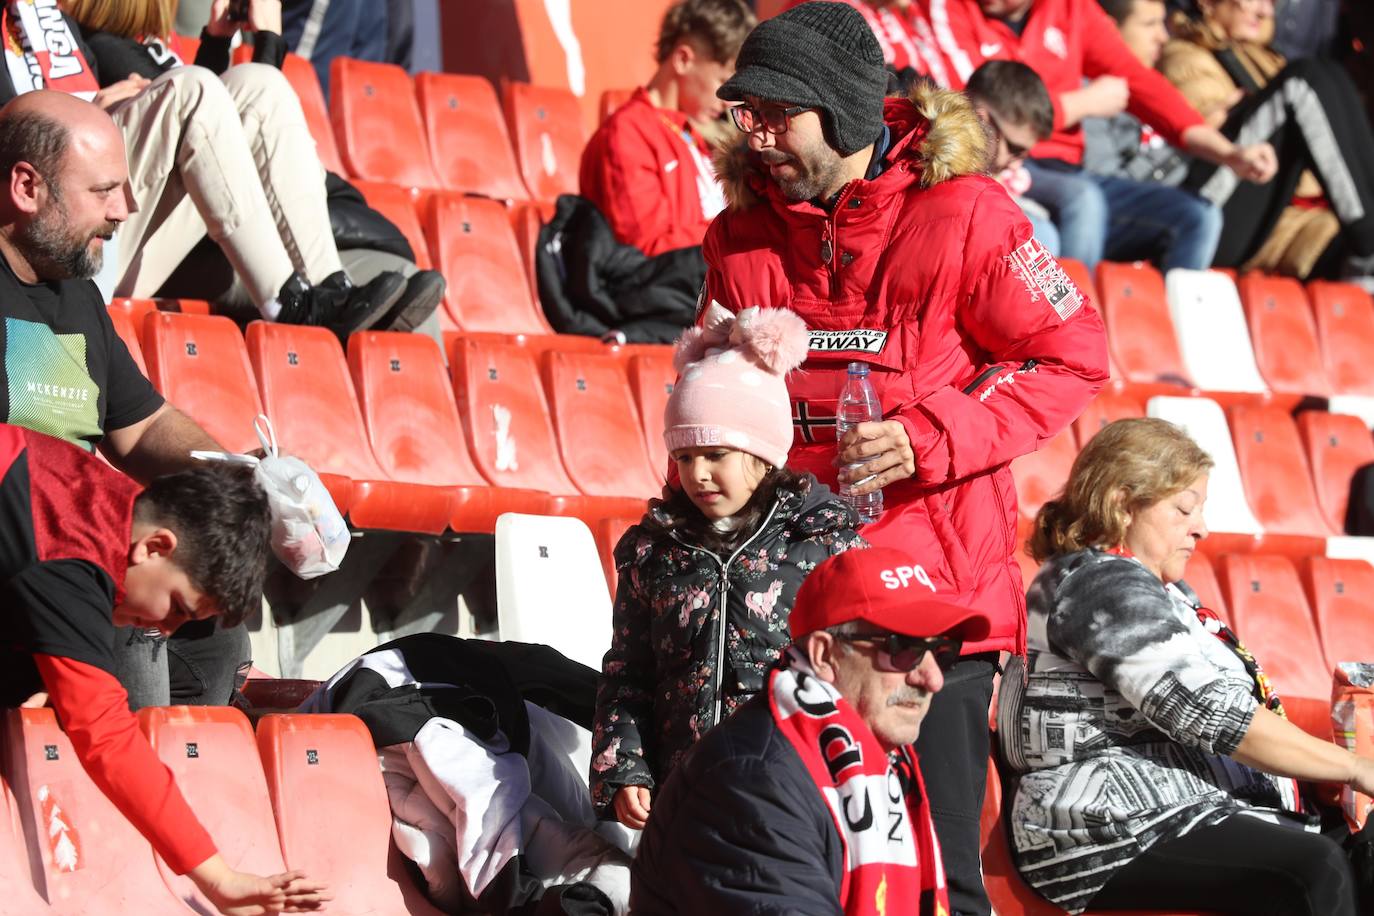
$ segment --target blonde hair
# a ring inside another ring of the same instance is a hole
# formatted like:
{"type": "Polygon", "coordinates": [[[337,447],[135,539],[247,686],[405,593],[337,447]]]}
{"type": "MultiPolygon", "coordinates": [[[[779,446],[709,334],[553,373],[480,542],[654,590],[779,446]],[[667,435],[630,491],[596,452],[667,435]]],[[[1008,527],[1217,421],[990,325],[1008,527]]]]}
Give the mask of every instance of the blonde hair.
{"type": "Polygon", "coordinates": [[[1093,546],[1116,546],[1124,541],[1128,516],[1182,490],[1213,466],[1212,458],[1191,439],[1183,429],[1167,421],[1150,418],[1120,419],[1106,426],[1089,441],[1076,460],[1060,497],[1045,503],[1038,514],[1027,551],[1038,561],[1093,546]]]}
{"type": "Polygon", "coordinates": [[[173,27],[178,0],[64,0],[62,8],[86,31],[101,31],[132,39],[152,37],[165,39],[170,36],[173,27]]]}

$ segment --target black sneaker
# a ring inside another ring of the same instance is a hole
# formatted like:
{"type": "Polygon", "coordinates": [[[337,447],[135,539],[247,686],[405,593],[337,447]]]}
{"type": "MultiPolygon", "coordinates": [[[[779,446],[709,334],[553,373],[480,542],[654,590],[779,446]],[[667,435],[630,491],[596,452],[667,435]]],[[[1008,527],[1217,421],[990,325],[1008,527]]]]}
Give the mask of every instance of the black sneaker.
{"type": "Polygon", "coordinates": [[[406,289],[406,278],[398,272],[384,272],[362,287],[355,287],[340,270],[312,288],[299,273],[294,273],[283,286],[278,297],[281,308],[277,321],[281,323],[327,327],[343,341],[353,332],[371,328],[395,303],[406,289]]]}
{"type": "Polygon", "coordinates": [[[409,332],[414,330],[432,315],[442,300],[446,287],[446,282],[441,274],[434,270],[420,270],[410,277],[403,292],[385,316],[375,323],[377,327],[388,330],[409,332]]]}

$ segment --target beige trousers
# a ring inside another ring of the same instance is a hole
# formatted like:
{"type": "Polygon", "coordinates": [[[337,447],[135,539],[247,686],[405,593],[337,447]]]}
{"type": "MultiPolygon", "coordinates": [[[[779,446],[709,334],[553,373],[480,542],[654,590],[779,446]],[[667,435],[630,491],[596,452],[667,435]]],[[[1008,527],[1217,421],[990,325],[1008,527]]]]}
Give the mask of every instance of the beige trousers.
{"type": "Polygon", "coordinates": [[[297,98],[283,75],[271,66],[249,63],[230,68],[221,78],[204,67],[182,66],[158,77],[142,93],[110,112],[124,135],[128,153],[132,194],[138,208],[120,230],[116,296],[150,297],[206,233],[221,247],[257,307],[273,299],[294,270],[315,284],[343,268],[330,229],[323,172],[297,98]]]}

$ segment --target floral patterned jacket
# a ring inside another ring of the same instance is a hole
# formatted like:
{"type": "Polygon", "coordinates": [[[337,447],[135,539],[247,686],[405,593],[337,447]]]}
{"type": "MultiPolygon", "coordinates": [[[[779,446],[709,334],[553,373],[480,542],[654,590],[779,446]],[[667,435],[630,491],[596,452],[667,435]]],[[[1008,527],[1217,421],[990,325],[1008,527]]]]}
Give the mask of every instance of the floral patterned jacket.
{"type": "Polygon", "coordinates": [[[856,531],[857,516],[825,486],[808,477],[799,490],[780,489],[776,504],[761,527],[726,558],[672,536],[651,535],[640,525],[629,528],[614,551],[619,577],[612,644],[605,656],[597,691],[590,784],[597,812],[608,818],[615,793],[626,785],[654,786],[662,782],[696,740],[764,687],[767,673],[789,642],[788,616],[797,591],[808,572],[828,557],[866,544],[856,531]]]}

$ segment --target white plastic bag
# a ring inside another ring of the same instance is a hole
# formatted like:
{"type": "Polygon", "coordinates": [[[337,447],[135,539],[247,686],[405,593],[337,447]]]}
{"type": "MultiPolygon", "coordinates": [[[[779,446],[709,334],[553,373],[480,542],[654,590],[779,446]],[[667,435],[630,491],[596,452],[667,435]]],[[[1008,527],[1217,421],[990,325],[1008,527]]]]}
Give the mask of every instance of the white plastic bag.
{"type": "Polygon", "coordinates": [[[314,578],[337,570],[345,556],[351,536],[343,517],[317,474],[300,458],[280,455],[271,423],[265,415],[258,415],[254,425],[266,454],[261,460],[254,456],[205,451],[192,451],[192,457],[203,460],[225,461],[255,466],[255,478],[267,494],[272,518],[271,548],[280,561],[302,579],[314,578]]]}

